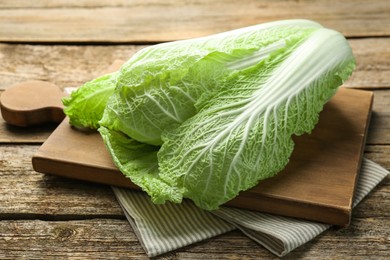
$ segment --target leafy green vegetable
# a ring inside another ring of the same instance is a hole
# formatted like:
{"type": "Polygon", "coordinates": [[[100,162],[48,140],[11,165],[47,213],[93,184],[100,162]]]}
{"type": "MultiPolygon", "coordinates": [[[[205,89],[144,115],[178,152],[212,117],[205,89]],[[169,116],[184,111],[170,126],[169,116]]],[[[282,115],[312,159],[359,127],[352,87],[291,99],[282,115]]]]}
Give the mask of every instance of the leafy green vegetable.
{"type": "MultiPolygon", "coordinates": [[[[291,136],[311,132],[318,120],[318,115],[324,105],[353,71],[355,64],[351,49],[343,36],[339,33],[322,27],[316,23],[304,20],[288,20],[250,27],[202,38],[156,45],[141,51],[128,61],[108,84],[110,90],[115,84],[115,90],[108,100],[106,94],[101,102],[107,104],[101,120],[97,122],[101,114],[90,115],[79,109],[68,109],[68,113],[83,120],[73,119],[73,122],[84,124],[84,118],[92,119],[94,126],[102,125],[99,130],[118,168],[136,184],[145,190],[156,204],[167,200],[178,202],[183,198],[190,198],[201,208],[212,210],[238,195],[240,191],[253,187],[261,180],[275,175],[287,165],[294,146],[291,136]]],[[[94,90],[84,89],[80,89],[79,94],[70,98],[67,105],[91,103],[98,95],[90,95],[94,90]]]]}
{"type": "Polygon", "coordinates": [[[63,99],[64,109],[65,114],[69,117],[71,124],[77,127],[96,129],[99,127],[98,121],[100,120],[109,98],[114,93],[118,72],[105,75],[86,83],[75,91],[72,92],[70,96],[63,99]]]}
{"type": "Polygon", "coordinates": [[[109,101],[100,124],[108,128],[122,132],[139,141],[155,145],[162,145],[161,137],[162,131],[169,131],[175,128],[197,112],[194,105],[203,94],[216,90],[226,81],[230,74],[239,71],[256,64],[267,58],[273,52],[283,48],[288,44],[293,46],[295,42],[303,39],[320,26],[316,23],[302,20],[284,21],[260,25],[243,29],[192,40],[180,41],[157,45],[146,48],[129,60],[122,68],[117,83],[117,89],[109,101]]]}
{"type": "Polygon", "coordinates": [[[179,188],[170,186],[162,181],[159,177],[159,173],[157,155],[158,147],[137,142],[120,132],[108,129],[100,126],[99,131],[108,149],[112,156],[114,163],[129,176],[130,176],[133,183],[143,188],[143,190],[147,192],[155,203],[162,203],[168,200],[175,202],[181,202],[182,198],[182,192],[179,188]]]}

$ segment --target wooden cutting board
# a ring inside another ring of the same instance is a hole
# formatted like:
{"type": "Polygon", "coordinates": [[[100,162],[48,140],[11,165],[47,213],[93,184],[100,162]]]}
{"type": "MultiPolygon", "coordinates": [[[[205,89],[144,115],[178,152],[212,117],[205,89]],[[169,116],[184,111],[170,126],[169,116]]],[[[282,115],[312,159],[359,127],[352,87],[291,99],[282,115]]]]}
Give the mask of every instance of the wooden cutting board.
{"type": "MultiPolygon", "coordinates": [[[[236,198],[225,205],[282,215],[302,218],[342,226],[348,226],[351,217],[353,196],[360,167],[371,111],[373,96],[371,92],[341,88],[337,93],[325,106],[321,113],[319,122],[312,134],[294,137],[296,145],[289,163],[285,169],[277,176],[261,182],[255,187],[242,193],[236,198]]],[[[71,127],[66,118],[38,150],[32,159],[33,166],[36,171],[60,176],[135,189],[140,189],[128,179],[122,175],[112,162],[110,157],[99,134],[82,132],[71,127]]],[[[9,113],[8,117],[13,118],[18,105],[8,110],[14,102],[5,92],[2,97],[2,111],[9,113]]],[[[18,114],[18,117],[30,118],[32,114],[18,114]]],[[[61,97],[62,93],[57,93],[57,98],[61,97]]],[[[37,111],[43,111],[41,106],[37,111]]],[[[24,88],[23,93],[29,92],[24,88]]],[[[50,108],[56,107],[52,103],[50,108]]],[[[62,119],[58,116],[57,121],[62,119]]]]}

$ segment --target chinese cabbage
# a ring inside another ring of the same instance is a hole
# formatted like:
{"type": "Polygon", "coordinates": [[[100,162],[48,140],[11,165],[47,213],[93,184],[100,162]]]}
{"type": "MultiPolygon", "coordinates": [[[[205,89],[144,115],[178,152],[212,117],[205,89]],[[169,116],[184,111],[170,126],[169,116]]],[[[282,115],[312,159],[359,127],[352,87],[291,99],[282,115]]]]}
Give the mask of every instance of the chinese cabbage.
{"type": "MultiPolygon", "coordinates": [[[[175,128],[197,112],[194,105],[203,94],[217,90],[228,78],[232,74],[259,63],[270,56],[273,52],[283,49],[288,51],[297,46],[295,43],[304,39],[321,26],[316,23],[304,20],[293,20],[291,21],[282,21],[264,24],[202,38],[161,44],[145,48],[122,66],[117,82],[116,90],[111,97],[105,110],[100,124],[110,129],[122,132],[138,141],[161,146],[161,133],[175,128]]],[[[281,62],[274,59],[274,63],[281,62]]]]}
{"type": "Polygon", "coordinates": [[[346,40],[339,32],[324,28],[317,23],[305,20],[286,20],[246,28],[196,39],[160,44],[143,49],[133,57],[113,76],[107,79],[107,85],[96,79],[97,90],[93,89],[93,81],[67,100],[66,113],[74,118],[71,123],[91,125],[97,127],[115,163],[122,172],[149,194],[155,203],[167,201],[179,202],[184,198],[190,198],[201,208],[212,210],[238,195],[240,191],[246,190],[256,185],[260,180],[274,176],[285,167],[294,147],[292,136],[311,132],[317,123],[319,114],[325,104],[354,70],[355,62],[351,49],[346,40]],[[88,103],[100,108],[93,113],[86,108],[88,103]],[[109,95],[99,96],[98,92],[106,87],[109,95]]]}

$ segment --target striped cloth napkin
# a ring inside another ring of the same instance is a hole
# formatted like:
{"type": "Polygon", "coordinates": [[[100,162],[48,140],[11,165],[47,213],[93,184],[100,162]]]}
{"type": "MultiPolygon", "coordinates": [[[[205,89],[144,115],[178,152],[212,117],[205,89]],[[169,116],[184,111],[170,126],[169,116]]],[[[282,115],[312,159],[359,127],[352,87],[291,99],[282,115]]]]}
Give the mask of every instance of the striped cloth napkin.
{"type": "MultiPolygon", "coordinates": [[[[317,236],[324,231],[328,229],[331,225],[291,218],[227,207],[222,207],[216,211],[210,212],[197,208],[191,201],[187,200],[180,204],[167,203],[163,205],[153,205],[145,193],[115,187],[112,188],[126,216],[148,256],[153,257],[227,232],[237,228],[249,237],[278,256],[283,256],[317,236]]],[[[387,170],[367,159],[363,159],[362,167],[354,200],[354,207],[381,181],[389,174],[387,170]]]]}

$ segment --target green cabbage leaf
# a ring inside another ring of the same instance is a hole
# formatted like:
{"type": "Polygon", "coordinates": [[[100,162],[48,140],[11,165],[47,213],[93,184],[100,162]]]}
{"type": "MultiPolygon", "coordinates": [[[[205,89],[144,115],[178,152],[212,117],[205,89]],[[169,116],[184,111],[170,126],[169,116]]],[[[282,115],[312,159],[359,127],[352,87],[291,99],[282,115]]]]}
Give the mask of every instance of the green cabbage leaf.
{"type": "Polygon", "coordinates": [[[99,120],[101,119],[109,98],[114,93],[118,72],[104,75],[86,83],[75,91],[71,92],[70,96],[63,98],[62,101],[65,107],[64,112],[69,118],[71,124],[76,127],[82,128],[97,129],[99,126],[99,120]]]}

